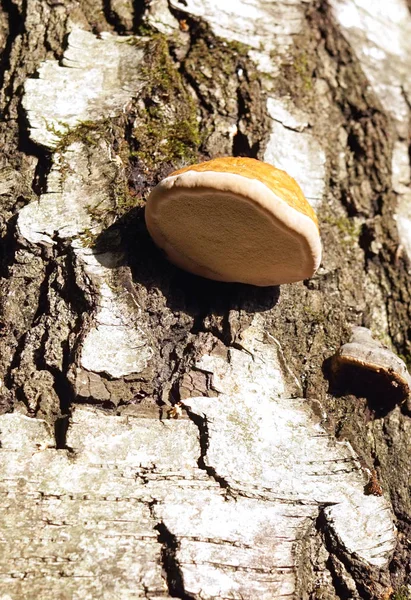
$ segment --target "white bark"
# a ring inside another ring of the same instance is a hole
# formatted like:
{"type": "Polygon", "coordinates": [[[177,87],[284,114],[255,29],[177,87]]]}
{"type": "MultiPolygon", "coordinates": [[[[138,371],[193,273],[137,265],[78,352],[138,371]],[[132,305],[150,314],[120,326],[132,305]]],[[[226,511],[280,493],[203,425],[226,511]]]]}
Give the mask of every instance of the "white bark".
{"type": "MultiPolygon", "coordinates": [[[[278,599],[301,595],[300,571],[311,554],[305,545],[318,544],[317,585],[332,590],[331,575],[325,564],[331,552],[320,540],[322,520],[341,557],[350,555],[359,569],[385,569],[392,557],[396,541],[395,519],[388,497],[364,494],[369,475],[349,442],[337,442],[325,428],[327,418],[321,405],[304,398],[299,376],[286,363],[281,345],[267,329],[263,316],[255,314],[249,327],[238,332],[235,348],[215,348],[198,356],[190,375],[205,374],[216,397],[185,397],[181,419],[144,418],[129,406],[121,417],[106,414],[103,409],[75,406],[70,417],[66,449],[55,449],[55,436],[46,423],[15,413],[0,416],[1,511],[0,598],[83,599],[185,598],[278,599]]],[[[18,227],[21,237],[38,248],[50,248],[62,239],[71,244],[81,276],[88,280],[97,298],[95,315],[79,344],[76,386],[90,387],[94,374],[104,373],[112,380],[145,372],[154,359],[153,341],[139,304],[130,302],[126,291],[112,286],[111,269],[123,265],[122,252],[95,253],[84,244],[84,233],[99,234],[104,227],[95,220],[95,211],[110,211],[113,184],[124,176],[122,159],[101,139],[92,145],[76,140],[61,150],[59,142],[83,123],[118,116],[143,85],[135,65],[142,61],[142,50],[132,39],[105,34],[100,39],[74,25],[63,61],[46,61],[39,70],[39,78],[26,80],[24,102],[32,140],[54,151],[45,194],[19,211],[18,227]]],[[[271,129],[264,160],[286,170],[298,180],[311,203],[318,209],[325,200],[329,150],[308,113],[295,106],[291,98],[278,95],[273,81],[296,35],[301,32],[309,2],[303,0],[269,3],[259,0],[223,4],[216,0],[170,0],[170,7],[204,19],[217,36],[247,44],[263,78],[271,129]]],[[[409,105],[406,75],[411,56],[409,41],[411,18],[401,0],[395,0],[389,10],[373,16],[370,1],[334,0],[333,10],[387,111],[393,113],[397,129],[394,156],[394,188],[401,198],[397,220],[402,243],[411,256],[410,169],[406,139],[409,105]],[[395,66],[388,77],[385,59],[395,66]]],[[[152,1],[148,21],[162,32],[177,31],[178,21],[163,2],[152,1]]],[[[371,281],[367,290],[382,332],[388,330],[386,312],[371,281]]],[[[355,599],[362,596],[346,572],[342,576],[355,599]]],[[[325,262],[319,275],[333,272],[333,264],[325,262]]],[[[105,401],[106,390],[100,390],[99,399],[105,401]]]]}

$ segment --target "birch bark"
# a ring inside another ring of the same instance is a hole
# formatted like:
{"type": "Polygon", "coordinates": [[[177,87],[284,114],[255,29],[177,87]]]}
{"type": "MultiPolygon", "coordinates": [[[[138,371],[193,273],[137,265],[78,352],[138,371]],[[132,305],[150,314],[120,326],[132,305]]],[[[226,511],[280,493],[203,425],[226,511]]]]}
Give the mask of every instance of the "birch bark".
{"type": "Polygon", "coordinates": [[[405,0],[290,0],[286,2],[193,0],[1,0],[0,138],[2,142],[0,170],[1,292],[0,387],[0,599],[272,599],[291,598],[309,600],[411,598],[410,402],[372,387],[356,397],[351,380],[332,382],[330,359],[349,338],[353,326],[364,326],[391,351],[411,364],[411,214],[410,121],[411,11],[405,0]],[[153,245],[144,226],[144,202],[151,188],[174,168],[219,155],[244,155],[264,159],[294,176],[319,215],[324,251],[322,266],[311,281],[265,289],[200,280],[169,265],[153,245]]]}

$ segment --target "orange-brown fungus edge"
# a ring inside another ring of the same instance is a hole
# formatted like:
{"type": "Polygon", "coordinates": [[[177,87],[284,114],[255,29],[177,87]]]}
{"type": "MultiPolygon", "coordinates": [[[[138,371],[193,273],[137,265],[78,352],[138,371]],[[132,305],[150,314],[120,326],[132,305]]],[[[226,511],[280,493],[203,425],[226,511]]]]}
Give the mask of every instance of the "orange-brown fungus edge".
{"type": "Polygon", "coordinates": [[[252,158],[244,157],[221,157],[205,162],[185,167],[173,172],[168,176],[175,176],[190,171],[205,172],[203,171],[227,172],[249,178],[258,180],[265,185],[274,193],[296,210],[311,218],[318,228],[318,221],[315,212],[304,196],[301,189],[296,181],[284,171],[276,168],[271,165],[252,158]]]}

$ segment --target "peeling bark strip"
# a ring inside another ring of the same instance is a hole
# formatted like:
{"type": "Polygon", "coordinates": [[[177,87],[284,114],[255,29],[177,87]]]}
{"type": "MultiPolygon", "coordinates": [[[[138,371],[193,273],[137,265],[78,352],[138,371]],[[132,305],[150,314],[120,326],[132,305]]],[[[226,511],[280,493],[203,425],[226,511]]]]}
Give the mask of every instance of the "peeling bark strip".
{"type": "Polygon", "coordinates": [[[3,1],[0,5],[0,36],[4,38],[0,84],[0,109],[8,121],[0,125],[4,155],[0,168],[1,277],[0,400],[0,596],[5,599],[164,598],[267,600],[289,598],[308,600],[407,598],[409,582],[411,407],[390,397],[382,411],[377,397],[334,396],[326,381],[327,361],[349,337],[351,326],[366,325],[395,365],[410,361],[411,286],[407,271],[410,167],[408,143],[411,14],[404,0],[387,4],[375,0],[289,1],[152,0],[136,9],[130,0],[3,1]],[[256,156],[290,172],[320,215],[325,258],[316,276],[306,283],[263,289],[196,279],[167,264],[151,243],[143,224],[142,208],[147,191],[173,169],[223,154],[256,156]]]}

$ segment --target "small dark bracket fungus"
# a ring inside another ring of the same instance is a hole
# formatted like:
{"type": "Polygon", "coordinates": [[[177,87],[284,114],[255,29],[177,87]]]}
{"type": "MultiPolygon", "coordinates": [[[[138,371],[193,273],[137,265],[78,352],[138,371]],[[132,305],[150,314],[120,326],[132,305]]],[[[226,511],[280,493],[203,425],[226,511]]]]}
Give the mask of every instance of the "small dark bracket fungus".
{"type": "Polygon", "coordinates": [[[340,389],[370,399],[378,401],[380,408],[388,408],[396,403],[401,403],[407,399],[411,393],[411,377],[403,360],[396,355],[379,341],[374,340],[370,330],[364,327],[354,327],[350,341],[342,346],[331,361],[331,371],[334,384],[340,389]]]}
{"type": "Polygon", "coordinates": [[[247,158],[223,157],[181,169],[173,173],[158,184],[149,196],[145,212],[147,228],[155,243],[164,250],[169,260],[181,268],[198,275],[220,281],[245,283],[260,286],[269,286],[298,281],[311,277],[319,266],[321,258],[321,243],[316,215],[295,180],[286,173],[258,160],[247,158]]]}

